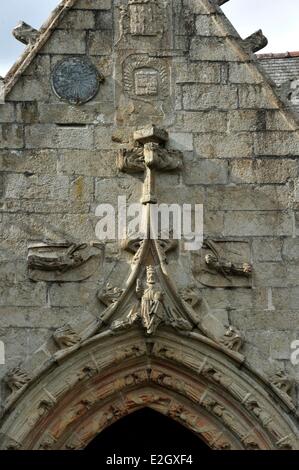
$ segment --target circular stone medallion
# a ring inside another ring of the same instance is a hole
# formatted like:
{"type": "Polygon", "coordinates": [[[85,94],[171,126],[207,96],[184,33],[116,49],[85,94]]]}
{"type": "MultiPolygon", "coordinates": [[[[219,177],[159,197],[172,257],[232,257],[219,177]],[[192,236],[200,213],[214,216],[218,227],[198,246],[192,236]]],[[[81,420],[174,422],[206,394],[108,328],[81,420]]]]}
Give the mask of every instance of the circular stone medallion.
{"type": "Polygon", "coordinates": [[[87,57],[70,57],[63,60],[55,66],[52,76],[52,86],[55,93],[60,99],[67,101],[72,104],[82,104],[92,99],[96,94],[99,88],[99,84],[103,81],[103,78],[95,67],[87,57]]]}

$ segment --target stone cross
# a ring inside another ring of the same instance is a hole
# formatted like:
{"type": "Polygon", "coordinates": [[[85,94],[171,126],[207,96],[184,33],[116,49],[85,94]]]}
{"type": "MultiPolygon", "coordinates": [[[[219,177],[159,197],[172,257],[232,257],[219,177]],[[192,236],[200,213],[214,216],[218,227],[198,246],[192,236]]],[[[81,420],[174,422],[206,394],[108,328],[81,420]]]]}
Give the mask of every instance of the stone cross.
{"type": "Polygon", "coordinates": [[[141,202],[145,205],[150,204],[156,204],[157,200],[155,188],[155,176],[157,171],[166,171],[181,170],[183,163],[183,154],[179,151],[166,148],[166,144],[169,138],[167,131],[158,128],[153,125],[139,130],[134,133],[134,145],[132,149],[123,149],[119,152],[117,164],[119,170],[128,173],[134,173],[145,172],[145,178],[143,186],[143,194],[141,202]]]}

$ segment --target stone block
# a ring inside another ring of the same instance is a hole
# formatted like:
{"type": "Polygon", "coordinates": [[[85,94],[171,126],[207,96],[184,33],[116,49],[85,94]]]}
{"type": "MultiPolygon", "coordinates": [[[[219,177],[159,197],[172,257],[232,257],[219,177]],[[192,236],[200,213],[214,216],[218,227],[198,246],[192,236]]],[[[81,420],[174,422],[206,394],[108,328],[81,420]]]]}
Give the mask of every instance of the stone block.
{"type": "Polygon", "coordinates": [[[194,150],[197,155],[204,158],[226,158],[251,157],[253,154],[253,135],[249,133],[211,134],[207,133],[203,135],[194,135],[194,150]]]}
{"type": "Polygon", "coordinates": [[[198,133],[201,132],[205,133],[216,132],[227,132],[227,112],[218,111],[210,111],[206,111],[200,112],[182,111],[177,113],[177,119],[175,127],[177,129],[183,130],[185,131],[198,133]]]}
{"type": "Polygon", "coordinates": [[[264,84],[256,85],[244,85],[238,85],[239,91],[239,108],[250,109],[278,109],[279,107],[278,101],[276,97],[270,89],[266,88],[264,84]]]}
{"type": "Polygon", "coordinates": [[[223,110],[236,109],[238,105],[237,94],[237,90],[234,86],[222,85],[223,86],[211,85],[185,84],[183,87],[183,108],[190,111],[203,110],[218,109],[223,110]]]}
{"type": "Polygon", "coordinates": [[[71,30],[73,31],[65,30],[55,30],[52,35],[50,39],[46,44],[39,53],[44,54],[86,54],[86,31],[71,30]]]}
{"type": "Polygon", "coordinates": [[[37,124],[38,125],[26,126],[25,133],[26,149],[35,148],[69,149],[67,148],[78,149],[88,149],[93,148],[94,142],[94,131],[93,126],[84,126],[80,127],[76,126],[57,126],[50,124],[43,125],[37,124]]]}
{"type": "Polygon", "coordinates": [[[223,28],[219,22],[218,15],[196,15],[196,34],[200,36],[205,36],[224,37],[229,35],[229,31],[223,28]]]}
{"type": "Polygon", "coordinates": [[[2,124],[0,127],[0,149],[18,149],[23,148],[24,144],[24,130],[22,125],[12,124],[2,124]]]}
{"type": "Polygon", "coordinates": [[[116,151],[109,151],[85,150],[84,154],[79,150],[58,150],[58,164],[57,168],[60,173],[71,175],[80,175],[94,177],[104,177],[102,178],[112,177],[117,175],[116,161],[117,153],[116,151]]]}
{"type": "Polygon", "coordinates": [[[191,60],[205,61],[230,62],[239,61],[240,59],[237,54],[230,45],[229,41],[225,39],[213,37],[196,37],[192,39],[190,49],[190,56],[191,60]]]}
{"type": "Polygon", "coordinates": [[[66,200],[69,196],[69,178],[66,176],[37,176],[39,175],[26,176],[22,174],[8,174],[6,177],[5,197],[9,199],[61,199],[66,200]]]}
{"type": "Polygon", "coordinates": [[[169,135],[169,144],[170,148],[171,148],[182,151],[193,151],[193,137],[192,133],[174,132],[170,132],[169,135]]]}
{"type": "Polygon", "coordinates": [[[255,155],[276,156],[299,156],[299,138],[296,132],[260,132],[255,135],[255,155]]]}
{"type": "Polygon", "coordinates": [[[253,257],[254,261],[261,261],[266,262],[271,261],[271,262],[275,261],[279,262],[286,258],[282,258],[282,254],[283,240],[279,238],[267,237],[263,238],[256,238],[252,240],[253,257]]]}
{"type": "Polygon", "coordinates": [[[15,121],[16,119],[15,114],[15,107],[13,103],[0,103],[0,123],[11,123],[15,121]]]}
{"type": "Polygon", "coordinates": [[[81,9],[84,10],[107,10],[111,9],[112,4],[112,0],[78,0],[75,6],[75,8],[81,9]]]}
{"type": "Polygon", "coordinates": [[[264,79],[260,72],[257,69],[254,64],[248,63],[230,63],[229,66],[229,79],[230,83],[234,83],[234,84],[238,83],[258,84],[263,83],[264,79]]]}
{"type": "Polygon", "coordinates": [[[56,284],[53,284],[50,289],[48,294],[49,296],[49,304],[54,307],[68,307],[72,306],[77,307],[85,307],[97,301],[96,295],[97,293],[97,286],[93,283],[87,282],[79,283],[69,283],[60,285],[56,284]]]}
{"type": "Polygon", "coordinates": [[[226,184],[228,179],[228,162],[224,160],[212,160],[198,159],[191,162],[186,162],[185,166],[185,170],[183,176],[184,182],[188,185],[200,184],[205,185],[211,185],[226,184]]]}
{"type": "Polygon", "coordinates": [[[249,131],[253,131],[264,130],[266,127],[266,121],[265,114],[264,110],[251,110],[234,110],[228,112],[228,127],[231,132],[249,131]]]}
{"type": "Polygon", "coordinates": [[[138,178],[134,177],[130,175],[125,175],[124,177],[112,179],[113,178],[101,179],[96,178],[95,189],[95,198],[96,202],[103,204],[107,203],[112,204],[115,210],[117,214],[118,202],[118,196],[126,196],[128,201],[132,203],[139,203],[142,195],[142,180],[138,178]]]}
{"type": "Polygon", "coordinates": [[[90,32],[89,34],[88,45],[89,54],[92,55],[108,55],[111,53],[112,49],[112,32],[110,31],[96,31],[94,32],[90,32]]]}
{"type": "Polygon", "coordinates": [[[44,306],[46,303],[46,285],[43,283],[34,284],[27,281],[28,282],[24,282],[13,284],[0,284],[0,305],[7,307],[29,307],[44,306]]]}
{"type": "Polygon", "coordinates": [[[59,24],[59,29],[74,30],[90,30],[95,29],[95,16],[92,11],[70,10],[65,16],[59,24]]]}
{"type": "Polygon", "coordinates": [[[282,252],[282,256],[285,261],[290,262],[298,262],[299,260],[299,239],[297,238],[286,238],[283,242],[282,252]]]}
{"type": "Polygon", "coordinates": [[[175,62],[175,77],[176,83],[220,83],[221,77],[221,68],[219,64],[207,63],[189,63],[185,60],[180,62],[175,62]]]}
{"type": "Polygon", "coordinates": [[[8,151],[0,150],[0,162],[2,171],[7,172],[35,174],[45,174],[52,175],[57,173],[57,154],[55,150],[46,149],[48,150],[22,150],[16,151],[12,150],[8,151]]]}
{"type": "Polygon", "coordinates": [[[288,209],[291,192],[289,188],[284,186],[262,185],[264,186],[240,184],[238,185],[220,186],[207,189],[207,202],[206,202],[208,210],[223,210],[227,211],[240,210],[254,211],[267,210],[286,210],[288,209]]]}
{"type": "Polygon", "coordinates": [[[230,161],[231,179],[232,183],[258,183],[262,184],[269,183],[285,183],[290,178],[295,178],[298,173],[298,165],[296,161],[291,159],[281,159],[272,158],[268,159],[238,159],[230,161]]]}
{"type": "Polygon", "coordinates": [[[224,225],[224,236],[243,236],[241,237],[250,236],[278,236],[291,235],[293,230],[293,224],[291,215],[278,211],[233,211],[225,214],[224,225]]]}

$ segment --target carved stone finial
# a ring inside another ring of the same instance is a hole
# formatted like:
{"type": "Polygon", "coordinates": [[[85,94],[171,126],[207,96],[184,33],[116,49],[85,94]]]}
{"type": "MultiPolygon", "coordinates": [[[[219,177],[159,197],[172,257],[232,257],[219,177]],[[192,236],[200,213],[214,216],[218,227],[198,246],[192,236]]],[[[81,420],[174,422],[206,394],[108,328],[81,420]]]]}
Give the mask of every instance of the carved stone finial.
{"type": "Polygon", "coordinates": [[[22,21],[13,29],[12,33],[15,38],[19,41],[26,45],[32,45],[37,39],[39,35],[39,32],[35,29],[23,21],[22,21]]]}
{"type": "Polygon", "coordinates": [[[81,341],[81,340],[80,336],[76,333],[70,325],[65,325],[58,329],[57,329],[53,336],[53,338],[57,345],[60,349],[64,349],[75,346],[77,344],[81,341]]]}
{"type": "Polygon", "coordinates": [[[221,339],[220,337],[220,343],[222,344],[229,349],[235,351],[235,352],[239,352],[243,345],[244,341],[244,340],[241,334],[235,327],[231,326],[230,325],[228,329],[225,333],[221,339]]]}
{"type": "Polygon", "coordinates": [[[30,378],[26,372],[20,368],[18,367],[19,368],[15,368],[8,373],[5,378],[5,381],[10,390],[12,395],[16,394],[17,392],[27,385],[27,384],[30,380],[30,378]]]}
{"type": "Polygon", "coordinates": [[[268,40],[264,35],[261,29],[244,39],[243,44],[246,50],[253,53],[257,52],[262,49],[268,45],[268,40]]]}

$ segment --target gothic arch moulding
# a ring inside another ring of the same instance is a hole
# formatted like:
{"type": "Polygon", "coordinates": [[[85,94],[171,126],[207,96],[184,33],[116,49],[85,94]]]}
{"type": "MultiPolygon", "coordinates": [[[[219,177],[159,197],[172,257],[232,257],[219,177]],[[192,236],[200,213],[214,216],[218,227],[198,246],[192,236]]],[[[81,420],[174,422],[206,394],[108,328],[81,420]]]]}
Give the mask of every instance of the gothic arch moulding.
{"type": "Polygon", "coordinates": [[[8,401],[2,417],[1,449],[82,449],[101,431],[122,417],[144,407],[149,407],[176,420],[195,433],[213,449],[298,449],[298,431],[289,406],[270,386],[246,367],[234,353],[226,353],[200,334],[190,333],[179,340],[170,329],[164,327],[151,339],[136,328],[120,334],[102,333],[88,340],[78,348],[71,348],[44,369],[38,376],[27,381],[23,378],[22,386],[8,401]]]}

